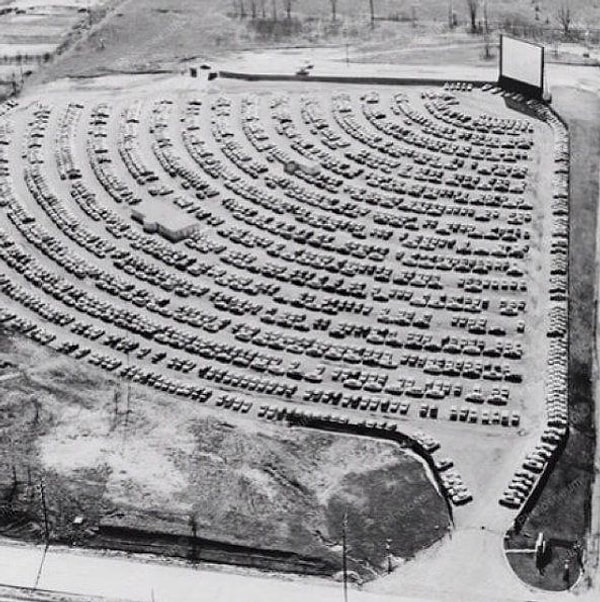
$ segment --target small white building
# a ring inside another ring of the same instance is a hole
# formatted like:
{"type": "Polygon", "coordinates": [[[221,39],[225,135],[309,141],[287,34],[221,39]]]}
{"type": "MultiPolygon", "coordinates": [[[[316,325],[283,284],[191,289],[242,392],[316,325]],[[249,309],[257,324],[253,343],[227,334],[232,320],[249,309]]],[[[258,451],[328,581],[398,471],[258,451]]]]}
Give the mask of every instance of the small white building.
{"type": "Polygon", "coordinates": [[[284,171],[289,174],[292,175],[298,171],[301,171],[309,175],[317,175],[320,171],[320,167],[316,164],[303,164],[295,160],[289,160],[284,165],[284,171]]]}
{"type": "Polygon", "coordinates": [[[145,232],[159,234],[171,242],[175,243],[187,238],[199,229],[200,225],[195,218],[191,215],[184,214],[174,207],[168,206],[163,206],[157,203],[145,202],[139,206],[131,209],[131,216],[133,220],[141,224],[145,232]]]}

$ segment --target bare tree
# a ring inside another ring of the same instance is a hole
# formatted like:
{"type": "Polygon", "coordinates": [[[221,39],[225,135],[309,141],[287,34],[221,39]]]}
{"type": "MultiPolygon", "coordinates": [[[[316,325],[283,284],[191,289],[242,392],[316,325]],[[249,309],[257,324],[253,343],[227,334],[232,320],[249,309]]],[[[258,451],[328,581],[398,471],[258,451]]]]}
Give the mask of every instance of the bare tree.
{"type": "Polygon", "coordinates": [[[262,19],[266,19],[266,0],[259,0],[260,2],[261,15],[262,19]]]}
{"type": "Polygon", "coordinates": [[[234,0],[233,4],[234,10],[234,15],[238,16],[241,19],[245,18],[246,14],[245,11],[244,0],[234,0]]]}
{"type": "Polygon", "coordinates": [[[250,7],[251,17],[254,21],[257,17],[257,5],[256,0],[250,0],[250,7]]]}
{"type": "Polygon", "coordinates": [[[489,32],[488,11],[487,8],[487,0],[483,0],[483,12],[484,26],[484,30],[485,34],[488,34],[489,32]]]}
{"type": "Polygon", "coordinates": [[[337,17],[337,1],[339,0],[330,0],[330,2],[332,13],[332,20],[335,21],[337,17]]]}
{"type": "Polygon", "coordinates": [[[273,21],[277,21],[278,17],[277,12],[277,0],[272,0],[272,19],[273,21]]]}
{"type": "Polygon", "coordinates": [[[291,14],[293,6],[295,2],[295,0],[283,0],[284,4],[284,8],[286,13],[287,19],[289,22],[291,19],[291,14]]]}
{"type": "Polygon", "coordinates": [[[486,30],[484,34],[484,58],[485,60],[489,60],[493,58],[493,54],[492,53],[490,36],[488,31],[486,30]]]}
{"type": "Polygon", "coordinates": [[[375,17],[375,13],[374,0],[369,0],[370,15],[371,27],[374,27],[375,17]]]}
{"type": "Polygon", "coordinates": [[[561,26],[565,35],[568,36],[570,32],[570,28],[573,22],[574,17],[574,13],[571,5],[570,0],[562,0],[561,4],[558,6],[556,15],[557,19],[561,26]]]}
{"type": "Polygon", "coordinates": [[[475,33],[477,29],[477,25],[476,23],[477,19],[477,15],[479,4],[479,0],[466,0],[467,8],[471,25],[471,32],[475,33]]]}

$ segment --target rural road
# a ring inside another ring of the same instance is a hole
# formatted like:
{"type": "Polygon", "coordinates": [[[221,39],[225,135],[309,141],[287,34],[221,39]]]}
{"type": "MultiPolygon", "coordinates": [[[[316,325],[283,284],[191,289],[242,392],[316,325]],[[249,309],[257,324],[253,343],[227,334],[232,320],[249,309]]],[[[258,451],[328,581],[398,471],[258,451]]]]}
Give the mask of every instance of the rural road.
{"type": "MultiPolygon", "coordinates": [[[[176,602],[271,602],[305,602],[312,599],[321,602],[340,602],[342,598],[341,584],[318,579],[293,576],[278,577],[249,570],[243,573],[224,567],[192,567],[98,552],[49,548],[36,586],[41,590],[135,601],[176,602]]],[[[398,569],[391,575],[368,586],[366,592],[351,587],[348,599],[354,602],[418,602],[446,600],[450,602],[514,602],[591,601],[596,599],[592,592],[586,594],[535,592],[525,587],[511,572],[501,552],[501,534],[487,533],[482,538],[478,532],[463,532],[453,536],[451,541],[426,551],[420,558],[398,569]],[[374,584],[380,593],[369,591],[374,584]]],[[[43,554],[43,547],[18,544],[0,545],[0,581],[7,586],[32,588],[35,584],[43,554]]]]}
{"type": "MultiPolygon", "coordinates": [[[[271,576],[249,571],[245,574],[236,574],[228,569],[213,570],[203,567],[197,569],[181,566],[133,560],[122,556],[106,555],[49,548],[37,585],[42,590],[140,601],[215,602],[231,602],[237,600],[248,602],[303,602],[307,600],[338,601],[342,598],[341,585],[318,579],[293,577],[275,578],[271,576]]],[[[5,585],[17,587],[34,587],[43,552],[43,546],[3,545],[0,549],[0,580],[5,585]]],[[[353,591],[349,599],[364,602],[387,602],[389,597],[370,593],[353,591]]],[[[405,598],[412,602],[429,601],[429,597],[419,598],[405,598]]],[[[404,600],[395,596],[394,600],[404,600]]]]}

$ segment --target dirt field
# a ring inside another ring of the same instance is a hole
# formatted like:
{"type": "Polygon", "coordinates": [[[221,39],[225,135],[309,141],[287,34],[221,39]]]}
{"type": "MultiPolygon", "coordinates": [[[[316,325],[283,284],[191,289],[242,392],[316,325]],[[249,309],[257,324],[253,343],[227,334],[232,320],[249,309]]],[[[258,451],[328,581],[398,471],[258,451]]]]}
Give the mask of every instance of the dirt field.
{"type": "Polygon", "coordinates": [[[114,383],[92,369],[41,350],[23,340],[9,342],[3,336],[1,358],[33,369],[27,376],[0,383],[3,473],[3,533],[38,540],[44,535],[38,479],[44,478],[51,538],[55,541],[120,548],[127,545],[126,536],[114,535],[118,528],[161,533],[134,547],[159,552],[160,537],[175,536],[173,554],[205,559],[202,548],[213,549],[211,558],[226,562],[227,554],[218,555],[218,542],[246,546],[249,558],[253,547],[306,557],[306,572],[333,574],[338,570],[342,514],[348,513],[348,538],[353,558],[361,562],[353,567],[367,577],[384,567],[386,537],[392,540],[391,553],[405,559],[444,535],[449,525],[444,503],[430,483],[420,463],[391,445],[354,438],[261,426],[234,417],[226,419],[191,403],[183,405],[168,396],[151,395],[135,386],[131,391],[130,415],[125,414],[124,400],[120,399],[117,418],[114,413],[114,383]],[[190,537],[195,528],[200,545],[194,553],[190,537]],[[72,524],[77,515],[85,519],[81,526],[72,524]],[[18,484],[11,480],[14,468],[18,484]]]}

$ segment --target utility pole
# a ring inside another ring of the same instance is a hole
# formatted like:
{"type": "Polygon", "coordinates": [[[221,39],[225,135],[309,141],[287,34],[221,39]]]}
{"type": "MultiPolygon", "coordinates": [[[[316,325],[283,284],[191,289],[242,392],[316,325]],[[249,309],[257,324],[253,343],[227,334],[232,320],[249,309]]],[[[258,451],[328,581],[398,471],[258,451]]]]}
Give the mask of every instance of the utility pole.
{"type": "Polygon", "coordinates": [[[27,466],[27,498],[30,503],[33,499],[34,493],[34,489],[32,485],[31,470],[31,468],[29,464],[27,466]]]}
{"type": "Polygon", "coordinates": [[[343,584],[344,602],[348,602],[347,572],[347,510],[345,510],[343,520],[342,543],[342,560],[343,580],[343,584]]]}
{"type": "Polygon", "coordinates": [[[131,388],[131,384],[128,380],[127,385],[126,406],[126,420],[125,424],[127,428],[129,416],[130,410],[130,402],[131,388]]]}
{"type": "Polygon", "coordinates": [[[49,543],[49,531],[47,511],[45,491],[45,486],[44,482],[43,477],[40,477],[40,489],[42,508],[43,511],[45,542],[47,546],[49,543]]]}
{"type": "Polygon", "coordinates": [[[197,520],[196,513],[192,512],[189,518],[189,523],[191,530],[192,535],[191,550],[191,558],[193,562],[196,562],[199,558],[197,546],[197,520]]]}
{"type": "Polygon", "coordinates": [[[119,402],[120,390],[120,385],[117,383],[114,390],[113,397],[114,405],[114,409],[113,428],[116,428],[118,423],[119,402]]]}
{"type": "Polygon", "coordinates": [[[50,544],[50,540],[48,520],[45,491],[45,486],[43,476],[40,476],[40,494],[41,498],[44,522],[45,544],[40,563],[36,576],[33,589],[36,590],[42,575],[43,570],[48,549],[50,544]]]}
{"type": "MultiPolygon", "coordinates": [[[[127,429],[129,417],[130,407],[131,382],[128,378],[126,388],[126,401],[125,424],[125,429],[127,429]]],[[[129,370],[130,364],[130,360],[129,351],[126,355],[127,359],[127,367],[129,370]]]]}

